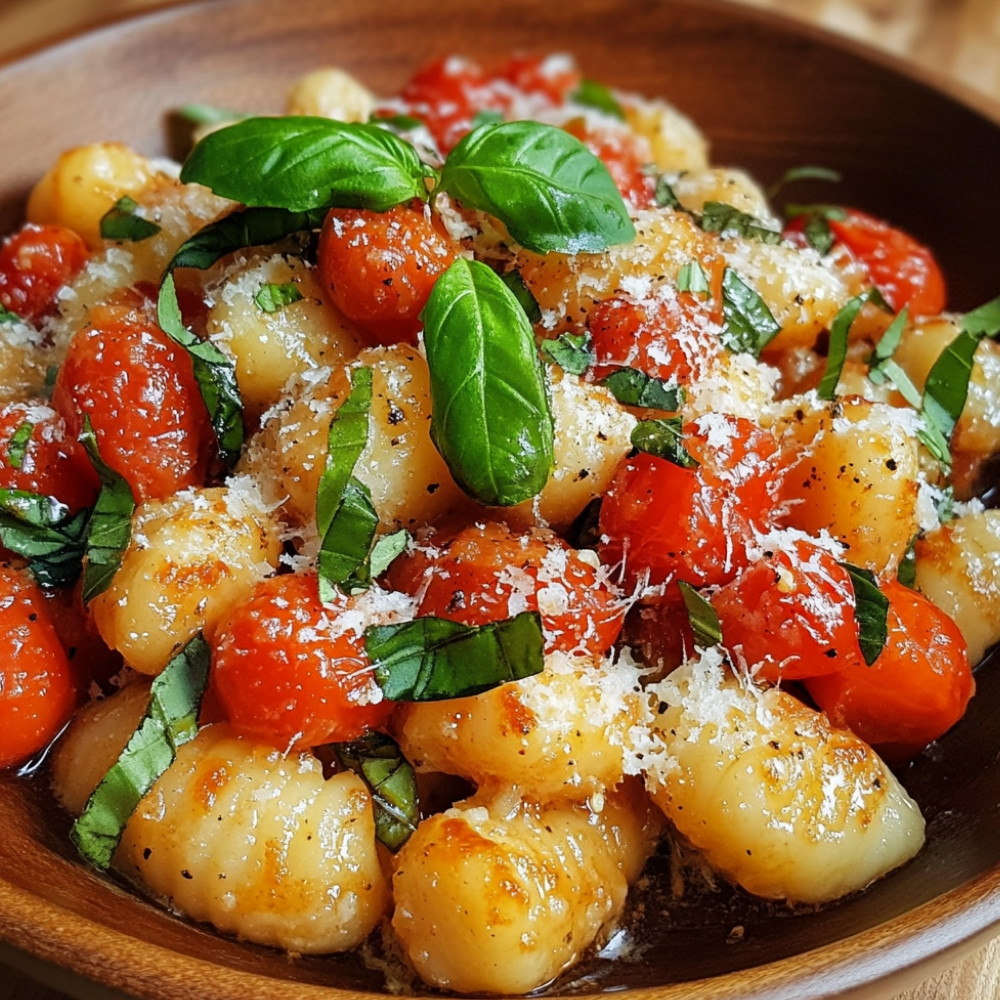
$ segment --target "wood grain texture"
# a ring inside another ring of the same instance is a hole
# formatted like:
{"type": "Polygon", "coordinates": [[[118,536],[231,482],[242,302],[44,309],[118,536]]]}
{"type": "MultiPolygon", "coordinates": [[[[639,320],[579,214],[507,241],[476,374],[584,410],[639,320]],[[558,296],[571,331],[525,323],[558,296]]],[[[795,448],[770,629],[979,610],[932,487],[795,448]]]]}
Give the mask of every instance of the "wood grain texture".
{"type": "MultiPolygon", "coordinates": [[[[994,124],[919,82],[812,34],[788,32],[759,14],[707,3],[630,2],[627,6],[608,0],[579,0],[569,24],[563,9],[526,0],[507,0],[503,5],[384,0],[374,31],[367,0],[205,3],[115,28],[0,71],[0,134],[33,140],[6,144],[0,174],[0,230],[16,223],[27,188],[64,146],[118,137],[147,152],[166,151],[164,111],[195,99],[263,111],[278,110],[286,86],[304,69],[323,63],[342,64],[379,91],[392,92],[416,64],[448,50],[483,55],[518,47],[573,49],[589,74],[617,85],[671,98],[707,129],[719,161],[745,164],[767,182],[791,164],[820,162],[842,170],[844,199],[893,218],[938,248],[960,307],[996,294],[996,270],[988,254],[973,251],[1000,227],[994,166],[1000,162],[1000,132],[994,124]]],[[[1000,705],[1000,682],[986,676],[970,716],[940,755],[905,777],[935,814],[930,847],[914,864],[867,895],[807,919],[760,921],[738,948],[727,946],[719,927],[693,926],[661,935],[642,968],[597,970],[600,984],[640,989],[657,1000],[800,999],[834,995],[885,999],[906,985],[908,1000],[997,996],[997,953],[982,951],[941,973],[1000,919],[1000,767],[994,761],[995,706],[1000,705]]],[[[378,989],[378,978],[352,960],[289,961],[191,927],[85,870],[67,853],[62,820],[47,814],[24,786],[0,777],[0,939],[119,989],[156,1000],[253,1000],[257,998],[348,1000],[378,989]]],[[[52,1000],[57,995],[24,979],[0,977],[1,1000],[52,1000]]],[[[55,32],[60,0],[15,0],[14,13],[45,18],[55,32]]],[[[98,8],[81,0],[75,10],[88,16],[98,8]]],[[[86,995],[80,979],[62,987],[86,995]]],[[[143,0],[119,0],[119,9],[143,0]]]]}

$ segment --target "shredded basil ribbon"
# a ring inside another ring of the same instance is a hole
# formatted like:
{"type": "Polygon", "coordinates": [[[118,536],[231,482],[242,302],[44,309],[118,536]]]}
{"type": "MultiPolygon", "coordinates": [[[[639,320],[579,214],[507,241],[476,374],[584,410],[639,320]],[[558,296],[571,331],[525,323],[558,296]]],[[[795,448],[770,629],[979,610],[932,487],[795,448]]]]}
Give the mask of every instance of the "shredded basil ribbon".
{"type": "Polygon", "coordinates": [[[839,565],[849,573],[855,596],[854,616],[859,628],[859,642],[862,654],[867,665],[872,665],[885,647],[888,637],[888,618],[889,600],[878,587],[876,579],[872,572],[842,561],[839,565]]]}
{"type": "Polygon", "coordinates": [[[103,239],[120,242],[140,242],[153,236],[161,231],[161,227],[152,221],[143,217],[138,214],[139,206],[135,200],[127,196],[119,199],[100,220],[100,234],[103,239]]]}
{"type": "Polygon", "coordinates": [[[540,344],[542,355],[569,373],[578,376],[583,375],[594,362],[596,357],[589,334],[585,333],[581,334],[562,333],[558,337],[544,340],[540,344]]]}
{"type": "Polygon", "coordinates": [[[876,288],[872,287],[850,300],[839,310],[831,324],[830,330],[828,354],[823,376],[817,390],[819,399],[832,400],[836,398],[836,391],[847,356],[849,343],[849,331],[854,321],[864,305],[871,301],[883,307],[886,303],[876,288]]]}
{"type": "Polygon", "coordinates": [[[759,294],[744,282],[735,270],[727,267],[723,274],[722,288],[723,302],[723,312],[726,323],[722,336],[723,343],[732,350],[751,354],[758,358],[764,348],[782,329],[759,294]]]}
{"type": "Polygon", "coordinates": [[[685,606],[694,637],[695,644],[700,648],[705,649],[718,645],[723,639],[718,615],[711,603],[693,586],[685,581],[678,580],[678,584],[685,606]]]}
{"type": "Polygon", "coordinates": [[[374,675],[386,698],[393,701],[421,702],[471,696],[503,684],[540,673],[544,667],[544,642],[540,615],[536,612],[525,612],[513,618],[480,626],[469,626],[436,617],[424,617],[398,624],[370,627],[365,634],[366,653],[374,665],[374,675]]]}
{"type": "Polygon", "coordinates": [[[0,539],[5,547],[28,561],[29,568],[36,581],[44,587],[59,588],[73,584],[81,574],[90,509],[86,508],[73,515],[68,507],[54,498],[20,490],[0,489],[0,539]]]}
{"type": "Polygon", "coordinates": [[[684,401],[685,395],[683,387],[656,378],[637,369],[629,368],[620,368],[604,378],[601,383],[624,405],[673,412],[678,410],[684,401]]]}
{"type": "Polygon", "coordinates": [[[633,447],[639,450],[670,462],[683,468],[695,468],[700,464],[688,451],[683,444],[683,436],[682,432],[683,418],[679,415],[674,417],[640,421],[632,430],[630,440],[633,447]]]}
{"type": "Polygon", "coordinates": [[[140,802],[175,759],[177,749],[196,735],[198,710],[207,683],[210,663],[210,649],[200,633],[183,648],[153,681],[148,706],[141,721],[120,756],[98,785],[71,830],[71,840],[85,859],[102,870],[109,867],[129,819],[140,802]]]}

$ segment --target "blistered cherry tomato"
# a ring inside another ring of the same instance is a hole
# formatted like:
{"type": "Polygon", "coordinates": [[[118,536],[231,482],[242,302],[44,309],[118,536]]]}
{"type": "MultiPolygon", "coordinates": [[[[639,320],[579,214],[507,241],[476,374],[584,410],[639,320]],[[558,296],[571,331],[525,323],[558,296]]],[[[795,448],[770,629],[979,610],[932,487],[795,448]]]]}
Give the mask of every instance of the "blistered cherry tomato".
{"type": "Polygon", "coordinates": [[[684,385],[703,377],[723,351],[718,331],[713,325],[710,304],[695,295],[684,293],[677,296],[643,302],[614,298],[597,303],[587,319],[597,363],[592,368],[595,378],[603,378],[619,367],[633,368],[662,381],[684,385]]]}
{"type": "Polygon", "coordinates": [[[558,55],[542,56],[523,54],[515,54],[497,70],[496,76],[507,81],[521,94],[539,96],[544,98],[553,105],[559,105],[566,102],[570,96],[580,88],[583,76],[572,60],[558,55]]]}
{"type": "Polygon", "coordinates": [[[137,500],[168,497],[177,490],[204,482],[212,440],[210,421],[186,351],[164,334],[155,324],[133,310],[110,308],[92,311],[90,324],[75,335],[56,379],[52,403],[63,416],[73,437],[79,435],[86,414],[90,417],[103,461],[127,480],[137,500]]]}
{"type": "Polygon", "coordinates": [[[334,209],[327,216],[320,237],[318,260],[321,279],[338,309],[358,326],[372,345],[402,342],[415,344],[421,325],[420,316],[436,280],[456,258],[456,248],[436,226],[426,208],[397,206],[384,213],[351,209],[334,209]]]}
{"type": "Polygon", "coordinates": [[[746,569],[714,595],[711,601],[719,616],[724,644],[737,661],[747,666],[755,676],[773,683],[821,675],[864,665],[854,613],[855,603],[853,586],[849,575],[830,552],[808,541],[798,541],[788,548],[771,553],[746,569]]]}
{"type": "Polygon", "coordinates": [[[592,125],[585,118],[577,118],[563,126],[604,163],[624,199],[635,208],[647,208],[655,204],[655,178],[645,170],[646,160],[637,144],[635,137],[627,130],[592,125]]]}
{"type": "Polygon", "coordinates": [[[350,603],[345,596],[326,606],[320,600],[315,573],[275,576],[259,584],[250,600],[230,611],[213,636],[212,690],[225,716],[238,731],[285,749],[355,739],[386,722],[393,706],[382,698],[364,649],[363,635],[356,632],[343,615],[350,603]]]}
{"type": "Polygon", "coordinates": [[[40,588],[25,575],[7,566],[0,566],[0,768],[8,768],[21,763],[44,748],[57,734],[70,717],[77,703],[79,692],[74,672],[50,618],[46,600],[40,588]]]}
{"type": "Polygon", "coordinates": [[[856,664],[836,673],[805,681],[811,696],[836,725],[847,729],[895,758],[911,755],[949,730],[962,716],[975,688],[964,639],[954,621],[923,595],[891,580],[880,588],[889,600],[887,645],[870,666],[856,664]]]}
{"type": "Polygon", "coordinates": [[[775,462],[777,446],[772,435],[742,418],[713,413],[685,426],[682,442],[699,464],[690,469],[642,452],[623,460],[602,503],[599,525],[602,537],[601,558],[607,565],[623,567],[626,581],[631,585],[647,580],[652,586],[676,579],[698,586],[722,584],[733,578],[749,562],[747,551],[756,531],[768,528],[776,479],[775,462]]]}
{"type": "Polygon", "coordinates": [[[0,248],[0,305],[31,324],[35,324],[55,310],[59,290],[74,279],[83,267],[89,255],[83,239],[71,230],[51,225],[26,224],[22,229],[7,239],[0,248]]]}
{"type": "Polygon", "coordinates": [[[546,651],[561,650],[600,654],[610,648],[620,632],[625,611],[623,600],[592,566],[553,533],[541,530],[517,535],[504,525],[492,523],[468,527],[445,543],[413,551],[393,564],[389,579],[394,588],[418,598],[418,615],[431,615],[470,625],[481,625],[509,618],[523,611],[540,611],[546,651]]]}

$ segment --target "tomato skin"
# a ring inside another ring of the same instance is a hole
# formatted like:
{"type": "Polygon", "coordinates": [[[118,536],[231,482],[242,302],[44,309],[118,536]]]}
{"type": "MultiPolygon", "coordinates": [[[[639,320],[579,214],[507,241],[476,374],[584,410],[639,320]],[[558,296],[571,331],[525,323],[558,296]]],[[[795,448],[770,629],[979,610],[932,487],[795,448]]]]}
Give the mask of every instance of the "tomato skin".
{"type": "Polygon", "coordinates": [[[853,666],[836,673],[810,679],[805,682],[811,696],[837,726],[848,729],[873,746],[887,749],[893,757],[908,757],[949,730],[962,716],[975,688],[964,639],[952,619],[924,596],[893,580],[880,587],[890,602],[887,644],[872,665],[853,666]]]}
{"type": "Polygon", "coordinates": [[[69,507],[72,513],[92,504],[100,488],[99,480],[82,446],[68,434],[64,419],[41,400],[8,403],[0,409],[0,488],[31,491],[40,495],[54,497],[69,507]],[[26,444],[16,449],[12,440],[26,423],[32,427],[26,444]]]}
{"type": "Polygon", "coordinates": [[[52,400],[72,435],[79,436],[85,414],[90,416],[103,461],[127,480],[138,503],[149,498],[166,498],[181,489],[204,482],[213,438],[209,417],[196,382],[189,354],[152,323],[133,311],[112,308],[92,311],[91,323],[74,337],[56,380],[52,400]]]}
{"type": "Polygon", "coordinates": [[[0,248],[0,305],[16,314],[28,323],[34,325],[55,311],[58,291],[74,279],[87,261],[89,253],[83,239],[71,230],[52,225],[27,224],[6,240],[0,248]]]}
{"type": "Polygon", "coordinates": [[[0,566],[0,768],[10,768],[23,762],[46,746],[58,733],[71,716],[79,697],[79,688],[72,668],[51,620],[44,595],[39,587],[30,578],[7,566],[0,566]]]}
{"type": "Polygon", "coordinates": [[[507,619],[520,611],[541,611],[546,653],[556,650],[602,655],[612,646],[622,627],[626,607],[618,595],[600,578],[597,570],[554,534],[540,529],[526,535],[514,534],[505,524],[490,523],[468,527],[441,545],[417,550],[395,561],[388,576],[391,587],[418,599],[417,614],[435,616],[473,626],[507,619]]]}
{"type": "Polygon", "coordinates": [[[632,586],[645,581],[652,586],[679,579],[696,586],[717,585],[727,582],[749,563],[747,547],[756,531],[770,528],[770,511],[777,478],[776,465],[777,445],[772,435],[742,418],[714,414],[684,426],[683,441],[699,465],[688,469],[645,453],[623,459],[604,498],[599,523],[602,540],[599,552],[604,564],[623,567],[626,584],[632,586]]]}
{"type": "Polygon", "coordinates": [[[370,346],[403,342],[415,345],[421,327],[420,314],[437,279],[456,258],[456,248],[438,229],[423,208],[397,206],[383,213],[351,209],[333,209],[327,216],[320,236],[318,262],[321,280],[335,306],[360,328],[370,346]]]}
{"type": "Polygon", "coordinates": [[[598,302],[587,317],[596,359],[592,371],[595,378],[602,379],[620,367],[634,368],[664,382],[685,385],[704,376],[723,350],[718,334],[711,326],[711,306],[695,296],[683,293],[675,298],[661,299],[651,302],[635,302],[619,297],[598,302]]]}
{"type": "Polygon", "coordinates": [[[319,597],[317,576],[313,573],[274,576],[259,584],[249,601],[233,609],[213,635],[211,690],[226,717],[238,731],[286,749],[357,739],[371,729],[385,725],[394,704],[381,698],[361,635],[343,627],[338,618],[349,606],[348,598],[340,596],[335,603],[324,606],[319,597]]]}
{"type": "Polygon", "coordinates": [[[791,551],[778,551],[751,565],[711,597],[719,617],[724,643],[738,661],[747,665],[754,677],[774,683],[817,676],[864,665],[854,613],[855,599],[850,576],[831,553],[805,540],[794,544],[791,551]]]}

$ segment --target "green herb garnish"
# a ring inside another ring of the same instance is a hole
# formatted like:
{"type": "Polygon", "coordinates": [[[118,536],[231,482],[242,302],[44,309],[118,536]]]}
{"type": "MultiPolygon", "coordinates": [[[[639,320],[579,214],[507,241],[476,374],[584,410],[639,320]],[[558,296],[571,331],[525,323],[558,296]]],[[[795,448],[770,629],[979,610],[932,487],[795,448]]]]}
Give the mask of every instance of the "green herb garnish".
{"type": "Polygon", "coordinates": [[[7,446],[7,457],[11,468],[18,470],[22,468],[27,453],[27,449],[35,426],[32,422],[25,420],[18,427],[9,440],[7,446]]]}
{"type": "Polygon", "coordinates": [[[155,235],[161,231],[160,226],[138,214],[139,204],[133,199],[126,196],[119,199],[100,219],[100,234],[103,239],[121,242],[139,242],[155,235]]]}
{"type": "Polygon", "coordinates": [[[277,312],[287,306],[303,299],[302,293],[294,282],[286,283],[269,283],[261,285],[254,297],[255,304],[264,312],[269,314],[277,312]]]}
{"type": "Polygon", "coordinates": [[[625,405],[672,412],[679,409],[684,400],[684,391],[683,387],[657,379],[639,370],[630,368],[620,368],[603,379],[601,384],[608,388],[619,402],[625,405]]]}
{"type": "Polygon", "coordinates": [[[781,233],[766,227],[756,218],[726,203],[711,201],[704,203],[700,220],[700,227],[707,232],[719,233],[721,235],[732,234],[770,244],[778,244],[781,240],[781,233]]]}
{"type": "Polygon", "coordinates": [[[580,334],[562,333],[558,337],[541,341],[540,348],[543,356],[560,366],[563,370],[578,376],[583,375],[594,362],[596,357],[589,333],[580,334]]]}
{"type": "Polygon", "coordinates": [[[859,642],[862,654],[867,665],[872,665],[885,647],[888,637],[888,618],[889,600],[878,587],[874,574],[869,570],[857,567],[842,561],[839,565],[847,571],[850,577],[855,597],[854,617],[859,627],[859,642]]]}
{"type": "Polygon", "coordinates": [[[625,113],[621,105],[606,86],[589,78],[584,78],[581,82],[579,87],[570,97],[570,101],[576,104],[596,109],[621,121],[625,121],[625,113]]]}
{"type": "Polygon", "coordinates": [[[803,180],[819,180],[836,183],[842,179],[838,171],[823,167],[805,165],[788,169],[784,174],[767,189],[766,196],[769,201],[773,201],[779,192],[791,184],[803,180]]]}
{"type": "Polygon", "coordinates": [[[756,359],[764,348],[780,331],[780,326],[759,294],[742,280],[735,270],[727,267],[723,274],[722,288],[723,300],[723,310],[726,326],[722,334],[723,343],[733,351],[751,353],[756,359]]]}
{"type": "Polygon", "coordinates": [[[878,290],[873,287],[850,300],[839,310],[831,324],[827,357],[824,373],[817,390],[819,399],[830,400],[836,399],[836,391],[848,353],[850,327],[865,304],[870,301],[884,306],[884,301],[878,290]]]}
{"type": "Polygon", "coordinates": [[[682,426],[683,422],[681,416],[653,420],[641,421],[633,428],[630,438],[633,447],[684,468],[695,468],[700,464],[687,450],[683,444],[682,426]]]}
{"type": "Polygon", "coordinates": [[[695,259],[684,264],[678,273],[677,282],[678,291],[695,294],[708,295],[710,291],[710,283],[709,278],[700,262],[695,259]]]}
{"type": "Polygon", "coordinates": [[[694,637],[695,646],[705,649],[718,645],[722,640],[722,633],[719,618],[713,606],[695,587],[684,581],[679,580],[678,584],[685,606],[694,637]]]}
{"type": "Polygon", "coordinates": [[[86,544],[87,526],[90,514],[89,507],[74,515],[67,506],[53,498],[26,491],[6,489],[0,489],[0,539],[5,547],[28,561],[30,571],[39,584],[45,587],[60,588],[73,584],[81,573],[86,544]]]}

